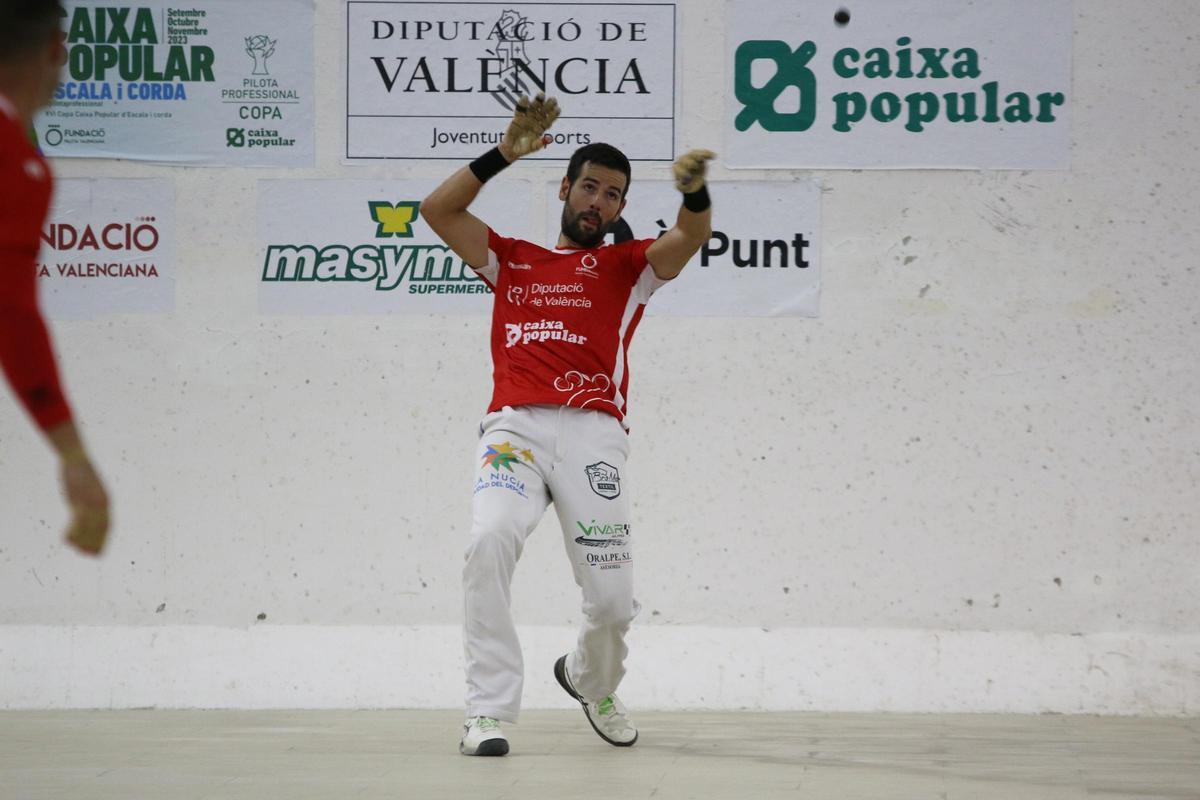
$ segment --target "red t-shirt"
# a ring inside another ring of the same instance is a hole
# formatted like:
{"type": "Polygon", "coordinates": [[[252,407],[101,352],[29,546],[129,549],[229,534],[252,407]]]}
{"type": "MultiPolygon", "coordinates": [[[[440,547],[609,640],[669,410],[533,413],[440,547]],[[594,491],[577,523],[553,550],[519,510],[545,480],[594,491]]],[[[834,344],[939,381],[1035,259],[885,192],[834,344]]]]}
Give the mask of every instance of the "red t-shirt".
{"type": "Polygon", "coordinates": [[[40,428],[47,431],[72,417],[61,389],[51,343],[39,308],[37,295],[36,260],[40,244],[40,233],[48,213],[53,183],[49,166],[29,140],[26,132],[11,115],[4,98],[0,98],[0,366],[14,390],[40,428]]]}
{"type": "Polygon", "coordinates": [[[477,271],[495,292],[491,338],[495,390],[488,412],[507,406],[546,404],[596,409],[623,421],[627,409],[628,375],[628,348],[650,295],[667,282],[657,277],[644,256],[653,239],[635,240],[584,250],[551,250],[525,241],[501,237],[489,228],[489,262],[477,271]]]}

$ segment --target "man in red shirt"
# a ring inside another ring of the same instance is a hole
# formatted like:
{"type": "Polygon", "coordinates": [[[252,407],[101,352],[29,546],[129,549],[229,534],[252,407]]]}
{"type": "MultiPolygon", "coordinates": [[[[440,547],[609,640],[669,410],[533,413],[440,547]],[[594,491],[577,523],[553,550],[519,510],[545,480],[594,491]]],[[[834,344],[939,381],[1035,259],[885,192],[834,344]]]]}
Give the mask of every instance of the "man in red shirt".
{"type": "Polygon", "coordinates": [[[539,150],[550,139],[545,134],[558,115],[557,103],[540,95],[531,102],[523,98],[500,145],[450,177],[421,203],[420,213],[438,235],[491,286],[495,294],[491,338],[495,390],[480,432],[472,527],[464,570],[467,718],[459,751],[468,755],[505,755],[509,747],[498,723],[517,721],[523,682],[523,660],[510,610],[510,584],[523,544],[553,500],[576,581],[582,590],[584,622],[575,649],[555,662],[556,681],[579,703],[596,733],[613,746],[632,746],[639,736],[615,691],[624,674],[625,635],[640,606],[633,597],[630,507],[621,475],[629,452],[625,425],[628,385],[628,348],[651,293],[675,277],[711,234],[711,209],[704,177],[711,151],[693,150],[676,161],[673,172],[684,199],[675,226],[658,239],[630,240],[606,247],[604,236],[620,219],[631,177],[630,161],[616,148],[600,143],[583,146],[572,156],[558,196],[564,201],[560,234],[554,249],[501,236],[467,210],[487,180],[520,157],[539,150]]]}
{"type": "Polygon", "coordinates": [[[60,385],[53,351],[37,301],[36,262],[42,229],[49,207],[53,184],[49,167],[27,137],[36,111],[51,102],[65,54],[60,21],[64,13],[60,0],[0,0],[0,366],[17,396],[60,456],[62,482],[73,515],[66,535],[69,542],[83,552],[94,555],[102,551],[109,527],[108,498],[82,442],[60,385]]]}

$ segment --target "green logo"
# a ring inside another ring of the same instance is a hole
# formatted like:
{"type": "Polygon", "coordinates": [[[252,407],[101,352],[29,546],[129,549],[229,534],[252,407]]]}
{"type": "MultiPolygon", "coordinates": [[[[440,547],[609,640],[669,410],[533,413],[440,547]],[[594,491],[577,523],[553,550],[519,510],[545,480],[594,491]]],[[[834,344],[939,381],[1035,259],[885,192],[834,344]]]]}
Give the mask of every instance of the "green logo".
{"type": "MultiPolygon", "coordinates": [[[[845,134],[862,122],[901,123],[908,132],[921,133],[931,124],[943,120],[951,124],[974,123],[1056,123],[1056,110],[1067,103],[1064,91],[1017,92],[993,79],[980,85],[965,82],[983,78],[981,54],[970,46],[961,48],[916,46],[909,36],[898,37],[893,48],[873,47],[862,52],[853,47],[843,47],[832,55],[830,80],[917,80],[918,90],[905,94],[890,90],[865,92],[856,89],[830,93],[832,129],[845,134]]],[[[756,123],[769,132],[804,132],[814,124],[819,103],[816,75],[809,66],[817,52],[817,44],[807,40],[794,49],[785,41],[751,40],[742,43],[735,52],[735,96],[743,107],[734,120],[737,131],[746,131],[756,123]],[[799,107],[795,111],[781,112],[774,107],[781,96],[794,86],[799,92],[799,107]],[[761,87],[753,84],[753,69],[756,62],[771,61],[775,71],[761,87]]]]}
{"type": "Polygon", "coordinates": [[[735,119],[736,130],[745,131],[758,121],[766,131],[806,131],[812,126],[816,116],[816,76],[807,66],[818,50],[816,44],[810,41],[805,42],[793,51],[786,42],[757,40],[743,42],[735,53],[735,96],[745,106],[735,119]],[[800,108],[792,113],[780,113],[775,108],[775,101],[790,87],[797,87],[800,95],[800,108]],[[753,63],[760,60],[774,61],[775,73],[762,87],[755,87],[752,80],[753,63]]]}
{"type": "MultiPolygon", "coordinates": [[[[322,245],[296,243],[268,245],[263,265],[262,280],[268,282],[352,282],[373,283],[377,291],[393,291],[404,285],[408,294],[490,294],[491,287],[442,242],[416,243],[415,223],[419,217],[419,201],[367,201],[374,232],[373,240],[322,245]],[[409,241],[392,244],[377,241],[393,238],[409,241]]],[[[366,238],[366,215],[358,219],[363,222],[362,239],[366,238]]],[[[360,215],[363,200],[354,200],[354,207],[360,215]]],[[[246,138],[247,146],[255,146],[256,138],[246,138]]],[[[259,131],[248,131],[246,137],[253,137],[259,131]]]]}
{"type": "Polygon", "coordinates": [[[602,524],[593,519],[590,525],[586,525],[581,521],[576,520],[576,524],[586,537],[613,537],[626,536],[630,535],[631,527],[628,523],[616,523],[602,524]]]}
{"type": "Polygon", "coordinates": [[[413,236],[412,225],[419,216],[419,201],[402,202],[394,204],[383,201],[371,201],[369,206],[373,220],[378,223],[375,238],[387,238],[391,237],[408,238],[413,236]]]}
{"type": "Polygon", "coordinates": [[[211,47],[187,44],[188,33],[199,32],[184,21],[206,13],[202,10],[172,11],[173,17],[162,22],[161,39],[159,25],[151,8],[77,6],[73,9],[66,36],[69,53],[65,71],[73,82],[97,82],[121,80],[127,83],[131,99],[171,99],[187,97],[174,82],[214,82],[215,53],[211,47]],[[142,83],[165,85],[145,88],[142,83]]]}

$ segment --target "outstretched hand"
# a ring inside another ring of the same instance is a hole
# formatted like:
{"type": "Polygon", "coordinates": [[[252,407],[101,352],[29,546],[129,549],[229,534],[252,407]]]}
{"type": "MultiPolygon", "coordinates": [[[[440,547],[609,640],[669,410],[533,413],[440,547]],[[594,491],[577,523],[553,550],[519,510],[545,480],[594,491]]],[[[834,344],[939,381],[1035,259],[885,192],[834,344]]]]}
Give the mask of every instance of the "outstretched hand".
{"type": "Polygon", "coordinates": [[[706,149],[695,149],[689,151],[678,158],[672,166],[676,188],[682,193],[687,194],[697,191],[705,185],[705,175],[708,161],[716,157],[716,153],[706,149]]]}
{"type": "Polygon", "coordinates": [[[526,156],[543,148],[547,142],[546,133],[561,113],[555,97],[547,98],[540,91],[532,101],[526,96],[522,95],[518,101],[514,115],[504,136],[502,145],[516,158],[526,156]]]}

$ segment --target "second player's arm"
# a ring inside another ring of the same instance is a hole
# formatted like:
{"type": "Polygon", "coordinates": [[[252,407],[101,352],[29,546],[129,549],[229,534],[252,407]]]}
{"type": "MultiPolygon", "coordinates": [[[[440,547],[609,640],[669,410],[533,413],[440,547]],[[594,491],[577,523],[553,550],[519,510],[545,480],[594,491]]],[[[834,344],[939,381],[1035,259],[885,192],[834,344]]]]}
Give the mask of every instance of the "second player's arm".
{"type": "Polygon", "coordinates": [[[71,412],[60,385],[56,360],[45,324],[36,300],[35,265],[30,254],[0,250],[0,369],[36,424],[45,434],[60,457],[62,482],[73,515],[67,534],[68,541],[83,552],[95,555],[103,549],[109,526],[108,497],[74,425],[71,412]]]}

